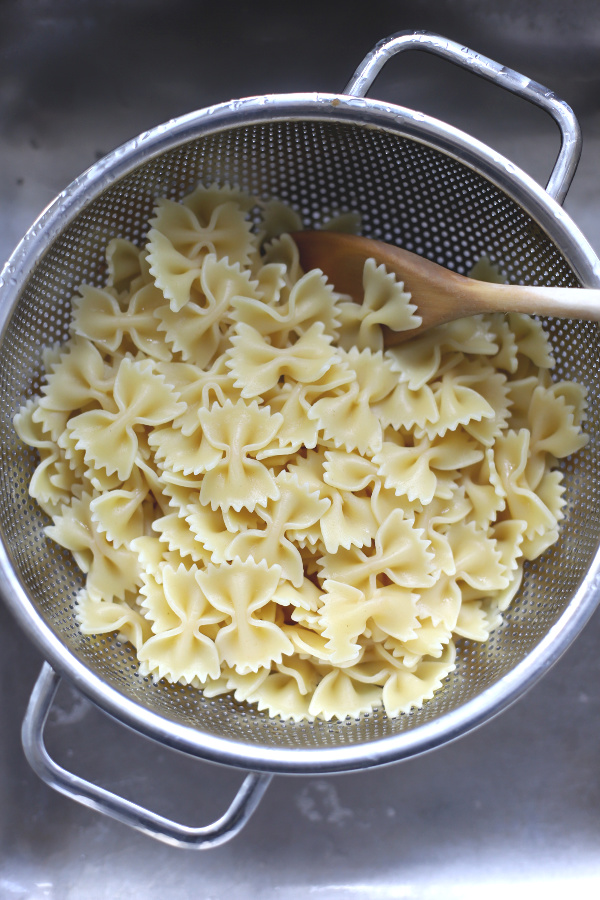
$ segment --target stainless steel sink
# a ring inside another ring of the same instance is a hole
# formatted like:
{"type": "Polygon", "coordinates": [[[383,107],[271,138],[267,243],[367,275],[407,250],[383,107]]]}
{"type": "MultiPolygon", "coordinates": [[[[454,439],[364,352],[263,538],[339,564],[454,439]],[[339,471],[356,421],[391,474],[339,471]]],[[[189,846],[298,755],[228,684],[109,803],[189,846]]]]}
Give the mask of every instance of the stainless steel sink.
{"type": "MultiPolygon", "coordinates": [[[[20,725],[42,659],[0,604],[0,899],[99,900],[142,896],[147,900],[186,898],[420,898],[531,897],[598,896],[600,880],[600,613],[596,613],[576,643],[534,689],[501,716],[464,738],[431,753],[386,768],[327,778],[277,777],[245,830],[230,843],[202,854],[162,846],[52,792],[31,771],[20,748],[20,725]]],[[[436,4],[398,2],[303,4],[293,8],[261,0],[251,5],[222,2],[214,7],[191,0],[128,0],[109,4],[94,0],[7,0],[2,4],[0,38],[0,256],[3,260],[40,210],[82,170],[124,140],[175,115],[233,97],[293,90],[340,90],[364,55],[378,40],[400,29],[430,29],[457,40],[543,83],[572,105],[582,125],[585,151],[565,207],[600,253],[600,26],[596,2],[528,4],[507,0],[502,5],[468,0],[436,4]]],[[[46,734],[51,751],[75,772],[192,825],[221,814],[243,775],[171,753],[116,724],[70,687],[61,686],[46,734]]],[[[544,183],[559,147],[555,125],[539,111],[443,62],[408,53],[387,66],[371,93],[435,115],[482,139],[544,183]]]]}

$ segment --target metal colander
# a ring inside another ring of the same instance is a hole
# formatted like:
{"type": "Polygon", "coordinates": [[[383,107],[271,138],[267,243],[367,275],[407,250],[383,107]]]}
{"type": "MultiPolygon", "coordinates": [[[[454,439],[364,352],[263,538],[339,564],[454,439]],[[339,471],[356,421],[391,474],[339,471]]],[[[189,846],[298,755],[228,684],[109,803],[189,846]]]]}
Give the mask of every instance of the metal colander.
{"type": "MultiPolygon", "coordinates": [[[[483,722],[525,690],[560,655],[586,621],[598,601],[600,516],[599,489],[600,331],[592,322],[546,320],[556,360],[556,376],[584,383],[589,392],[588,445],[563,465],[567,503],[559,543],[526,569],[523,585],[503,623],[485,644],[461,641],[456,668],[440,691],[419,710],[390,719],[381,709],[347,721],[296,723],[274,719],[227,696],[210,699],[188,686],[157,683],[139,675],[134,649],[111,636],[83,637],[74,620],[74,598],[83,580],[70,555],[43,535],[48,521],[28,496],[28,485],[38,458],[16,438],[11,419],[19,406],[41,388],[43,347],[67,338],[73,292],[81,282],[104,284],[106,243],[117,235],[141,244],[157,197],[181,198],[198,184],[229,182],[265,199],[276,197],[299,209],[308,228],[343,210],[360,211],[363,234],[397,244],[465,274],[484,253],[515,283],[563,286],[600,286],[600,264],[579,232],[550,196],[493,151],[446,125],[402,108],[356,97],[372,82],[374,67],[395,51],[415,45],[447,56],[494,80],[501,80],[496,65],[432,35],[399,35],[375,48],[344,95],[278,95],[235,102],[195,113],[146,134],[105,158],[64,192],[31,230],[4,269],[0,378],[3,402],[0,412],[0,521],[6,600],[50,662],[35,692],[25,731],[26,750],[36,769],[59,789],[171,842],[207,846],[234,833],[249,813],[267,779],[251,775],[227,826],[216,836],[201,829],[182,831],[157,827],[157,818],[65,773],[46,756],[40,734],[59,671],[113,716],[165,744],[211,760],[264,772],[331,772],[382,764],[428,750],[483,722]]],[[[564,193],[573,170],[576,140],[563,131],[563,147],[554,176],[554,195],[564,193]]],[[[532,100],[538,88],[522,78],[520,93],[532,100]]]]}

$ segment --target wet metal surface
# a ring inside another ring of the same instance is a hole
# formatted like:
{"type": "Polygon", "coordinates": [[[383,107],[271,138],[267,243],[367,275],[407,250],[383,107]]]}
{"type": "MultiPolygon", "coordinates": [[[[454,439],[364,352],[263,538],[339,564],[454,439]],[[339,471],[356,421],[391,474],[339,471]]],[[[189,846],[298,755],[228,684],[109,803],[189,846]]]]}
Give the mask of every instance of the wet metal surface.
{"type": "MultiPolygon", "coordinates": [[[[580,638],[545,678],[512,708],[471,735],[431,753],[381,770],[324,778],[277,777],[245,831],[230,843],[203,854],[164,847],[54,793],[33,774],[21,752],[19,726],[42,659],[0,605],[0,898],[76,900],[203,898],[422,898],[529,897],[598,896],[600,879],[600,613],[596,613],[580,638]]],[[[82,0],[5,0],[0,9],[0,252],[3,260],[38,213],[69,181],[106,152],[144,129],[190,110],[235,97],[289,90],[341,90],[358,63],[378,40],[400,29],[425,28],[445,34],[547,85],[574,107],[582,126],[585,151],[565,208],[600,253],[600,20],[595,3],[375,2],[284,5],[125,0],[119,3],[82,0]]],[[[117,725],[67,686],[61,687],[48,727],[48,747],[65,766],[160,812],[196,825],[220,815],[243,775],[173,754],[117,725]]],[[[555,125],[540,112],[439,61],[411,53],[387,66],[371,93],[442,118],[489,143],[543,183],[559,147],[555,125]]]]}

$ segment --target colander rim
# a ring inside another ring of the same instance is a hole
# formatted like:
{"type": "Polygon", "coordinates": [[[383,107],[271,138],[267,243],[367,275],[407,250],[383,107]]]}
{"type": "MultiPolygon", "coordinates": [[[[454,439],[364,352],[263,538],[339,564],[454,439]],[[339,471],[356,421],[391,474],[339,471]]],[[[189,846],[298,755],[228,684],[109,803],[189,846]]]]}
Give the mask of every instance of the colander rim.
{"type": "MultiPolygon", "coordinates": [[[[194,111],[158,126],[119,146],[73,181],[34,222],[9,259],[0,275],[0,334],[4,333],[29,272],[56,238],[84,208],[118,180],[151,159],[179,145],[228,129],[276,121],[314,121],[350,124],[389,131],[436,149],[477,172],[521,206],[560,250],[583,286],[600,287],[600,260],[571,218],[532,178],[492,148],[455,127],[417,111],[383,101],[326,93],[294,93],[265,95],[235,100],[194,111]]],[[[483,724],[516,700],[552,666],[580,632],[600,601],[600,551],[565,611],[527,657],[500,680],[473,699],[434,720],[407,731],[366,742],[323,748],[282,748],[264,747],[210,734],[172,721],[118,691],[75,657],[32,604],[17,575],[2,535],[0,546],[0,592],[23,629],[53,667],[106,713],[134,730],[165,745],[211,761],[252,770],[289,773],[338,772],[387,764],[427,751],[456,738],[483,724]]]]}

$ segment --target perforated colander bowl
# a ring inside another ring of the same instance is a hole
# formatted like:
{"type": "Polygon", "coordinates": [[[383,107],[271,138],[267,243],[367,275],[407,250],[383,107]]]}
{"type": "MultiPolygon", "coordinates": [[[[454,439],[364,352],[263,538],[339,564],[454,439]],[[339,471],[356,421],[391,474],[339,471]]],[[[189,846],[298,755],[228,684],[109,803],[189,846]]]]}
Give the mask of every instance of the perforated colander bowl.
{"type": "Polygon", "coordinates": [[[366,59],[343,95],[277,95],[241,100],[193,113],[141,136],[99,162],[70,186],[35,224],[10,259],[3,273],[0,352],[0,517],[3,588],[9,606],[48,660],[34,692],[24,728],[24,748],[37,771],[57,789],[173,844],[208,847],[236,833],[253,809],[273,772],[336,772],[388,763],[433,748],[482,723],[520,695],[560,656],[592,613],[599,596],[600,537],[598,403],[600,388],[600,336],[597,324],[552,319],[545,322],[556,357],[556,376],[584,383],[589,392],[588,445],[563,465],[567,503],[559,543],[526,569],[523,585],[504,621],[486,644],[462,641],[456,668],[441,691],[419,710],[391,719],[380,709],[355,720],[303,723],[274,719],[226,696],[211,700],[189,686],[161,684],[140,676],[133,648],[110,636],[95,640],[80,634],[74,619],[74,598],[83,580],[70,555],[43,535],[47,520],[28,496],[28,484],[38,459],[17,440],[11,419],[21,404],[40,389],[43,347],[67,337],[73,292],[80,283],[104,284],[106,242],[117,235],[142,243],[157,197],[181,198],[199,183],[230,182],[264,198],[278,197],[300,210],[308,226],[342,210],[359,210],[366,235],[400,245],[464,273],[485,253],[516,283],[600,287],[600,264],[583,237],[552,196],[562,201],[577,161],[580,140],[571,110],[538,85],[442,38],[421,33],[397,35],[380,44],[366,59]],[[252,770],[235,801],[218,824],[192,829],[167,821],[66,772],[48,757],[42,741],[43,724],[60,674],[68,678],[103,709],[145,735],[202,758],[252,770]],[[392,52],[415,46],[438,53],[544,106],[557,120],[562,130],[562,148],[547,192],[495,152],[445,124],[404,108],[362,98],[379,68],[392,52]]]}

